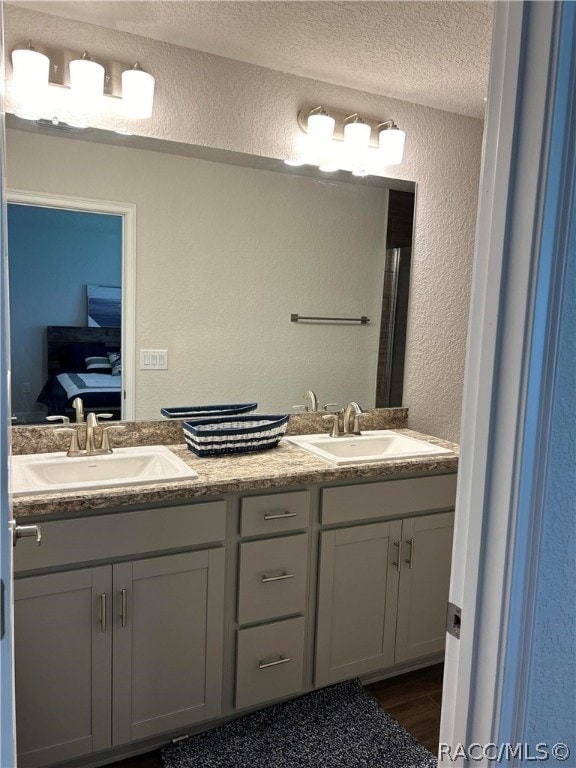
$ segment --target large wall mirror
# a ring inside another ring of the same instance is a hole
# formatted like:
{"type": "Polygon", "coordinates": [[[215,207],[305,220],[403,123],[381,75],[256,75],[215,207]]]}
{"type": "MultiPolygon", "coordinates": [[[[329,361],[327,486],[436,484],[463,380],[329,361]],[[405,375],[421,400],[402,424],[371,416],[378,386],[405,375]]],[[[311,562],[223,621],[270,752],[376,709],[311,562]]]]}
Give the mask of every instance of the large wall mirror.
{"type": "MultiPolygon", "coordinates": [[[[415,195],[414,182],[320,174],[304,169],[289,169],[280,162],[211,149],[119,136],[100,131],[78,132],[27,124],[9,116],[6,142],[8,201],[14,205],[8,231],[12,310],[26,326],[26,342],[17,321],[12,323],[12,401],[17,423],[45,423],[46,416],[71,412],[69,396],[58,402],[39,397],[53,376],[84,377],[87,359],[120,356],[121,396],[114,413],[139,419],[161,419],[161,408],[210,404],[256,402],[260,411],[294,412],[293,407],[309,407],[303,392],[312,388],[321,402],[342,406],[354,398],[364,408],[401,405],[404,352],[415,195]],[[126,261],[126,232],[110,219],[88,220],[83,229],[67,235],[58,199],[99,202],[105,215],[124,208],[135,211],[133,253],[126,261]],[[119,288],[122,301],[120,332],[89,324],[88,289],[119,288]],[[27,221],[22,206],[33,192],[43,209],[27,221]],[[47,226],[59,235],[54,244],[36,228],[55,212],[56,220],[47,226]],[[108,249],[119,245],[125,250],[111,269],[108,249]],[[42,202],[42,196],[54,196],[54,206],[42,202]]],[[[105,396],[93,409],[111,410],[105,396]]]]}

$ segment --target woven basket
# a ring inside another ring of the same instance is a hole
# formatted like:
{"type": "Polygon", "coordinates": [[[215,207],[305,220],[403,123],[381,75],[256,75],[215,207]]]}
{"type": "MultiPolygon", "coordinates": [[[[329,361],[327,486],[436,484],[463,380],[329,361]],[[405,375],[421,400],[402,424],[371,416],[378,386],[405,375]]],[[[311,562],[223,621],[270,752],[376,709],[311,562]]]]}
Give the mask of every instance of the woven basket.
{"type": "Polygon", "coordinates": [[[188,419],[193,418],[226,416],[246,413],[253,411],[257,408],[257,403],[238,403],[236,404],[206,405],[195,406],[165,407],[161,408],[161,413],[165,418],[180,419],[188,419]]]}
{"type": "Polygon", "coordinates": [[[232,417],[218,417],[206,419],[186,421],[183,425],[184,437],[190,450],[199,456],[209,456],[250,452],[266,450],[277,446],[287,427],[289,415],[251,414],[232,417]]]}

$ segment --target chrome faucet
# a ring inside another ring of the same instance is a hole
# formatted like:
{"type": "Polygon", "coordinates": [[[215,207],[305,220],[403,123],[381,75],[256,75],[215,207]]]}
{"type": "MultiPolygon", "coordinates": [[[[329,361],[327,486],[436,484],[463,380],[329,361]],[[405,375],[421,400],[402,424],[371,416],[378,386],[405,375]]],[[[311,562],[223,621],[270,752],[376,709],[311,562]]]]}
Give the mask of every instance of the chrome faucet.
{"type": "Polygon", "coordinates": [[[314,391],[308,390],[303,395],[304,399],[309,399],[311,404],[309,410],[313,412],[317,412],[319,410],[318,405],[318,399],[314,391]]]}
{"type": "Polygon", "coordinates": [[[343,421],[344,433],[350,435],[361,435],[359,427],[359,419],[362,414],[362,410],[356,401],[351,401],[346,407],[344,411],[343,421]]]}
{"type": "Polygon", "coordinates": [[[354,400],[346,406],[346,408],[322,417],[324,420],[333,419],[330,436],[336,438],[340,437],[359,436],[362,434],[359,428],[359,420],[363,413],[359,405],[354,400]]]}
{"type": "Polygon", "coordinates": [[[86,426],[86,436],[85,455],[94,455],[111,454],[113,451],[109,443],[109,432],[112,430],[125,430],[127,425],[114,424],[101,428],[101,434],[100,447],[96,448],[95,440],[96,430],[99,426],[98,419],[108,419],[112,418],[113,414],[107,413],[97,414],[90,412],[87,417],[86,426]]]}
{"type": "Polygon", "coordinates": [[[60,427],[53,430],[56,432],[65,432],[71,434],[71,440],[69,448],[66,455],[70,457],[98,455],[109,454],[113,452],[109,442],[109,430],[125,430],[127,425],[113,424],[102,428],[102,434],[100,442],[100,447],[96,449],[96,431],[99,425],[98,418],[112,418],[112,414],[105,413],[97,415],[91,411],[87,416],[85,434],[85,446],[81,449],[79,435],[79,427],[60,427]]]}
{"type": "Polygon", "coordinates": [[[76,397],[72,402],[72,406],[75,411],[75,421],[79,424],[84,423],[84,405],[83,401],[80,397],[76,397]]]}
{"type": "Polygon", "coordinates": [[[95,430],[99,424],[95,413],[91,412],[87,415],[86,424],[86,430],[85,453],[91,455],[96,452],[95,441],[95,430]]]}

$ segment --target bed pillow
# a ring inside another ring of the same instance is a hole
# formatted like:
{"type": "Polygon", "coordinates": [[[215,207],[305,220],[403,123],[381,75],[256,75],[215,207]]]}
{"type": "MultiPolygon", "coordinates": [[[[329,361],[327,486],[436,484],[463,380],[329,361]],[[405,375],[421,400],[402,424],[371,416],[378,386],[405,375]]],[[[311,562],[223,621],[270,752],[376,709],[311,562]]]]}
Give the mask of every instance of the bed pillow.
{"type": "Polygon", "coordinates": [[[114,351],[112,352],[108,352],[107,355],[109,362],[111,366],[111,374],[115,376],[117,375],[121,375],[121,355],[119,351],[114,351]]]}
{"type": "Polygon", "coordinates": [[[106,347],[104,343],[92,342],[72,342],[68,344],[63,356],[62,362],[64,366],[63,370],[71,372],[82,372],[86,371],[86,358],[91,357],[106,357],[106,347]]]}
{"type": "Polygon", "coordinates": [[[111,365],[107,355],[101,356],[89,356],[85,358],[86,371],[90,373],[99,373],[112,374],[112,365],[111,365]]]}

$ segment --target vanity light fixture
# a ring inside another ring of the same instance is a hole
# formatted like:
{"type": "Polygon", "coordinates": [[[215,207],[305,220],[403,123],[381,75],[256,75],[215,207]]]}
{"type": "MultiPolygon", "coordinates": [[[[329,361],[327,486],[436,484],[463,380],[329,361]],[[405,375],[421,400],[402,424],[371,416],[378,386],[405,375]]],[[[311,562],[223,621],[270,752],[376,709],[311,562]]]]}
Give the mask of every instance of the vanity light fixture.
{"type": "MultiPolygon", "coordinates": [[[[18,107],[17,116],[33,120],[44,119],[54,120],[78,127],[87,127],[96,116],[108,111],[117,116],[132,119],[150,119],[153,110],[155,78],[140,67],[139,63],[121,63],[117,61],[94,61],[86,50],[80,55],[71,51],[42,47],[42,52],[37,51],[29,41],[27,46],[20,46],[12,51],[12,94],[18,107]]],[[[130,133],[123,125],[118,129],[130,133]]]]}
{"type": "Polygon", "coordinates": [[[393,120],[384,121],[321,106],[302,108],[298,114],[298,124],[304,135],[298,143],[298,150],[295,156],[285,161],[288,165],[315,165],[324,171],[347,170],[357,176],[376,175],[384,175],[386,166],[399,164],[402,160],[405,138],[405,132],[400,130],[393,120]]]}
{"type": "Polygon", "coordinates": [[[307,121],[307,133],[310,141],[315,142],[322,142],[332,140],[336,122],[334,118],[329,115],[323,107],[319,106],[310,111],[307,121]]]}
{"type": "Polygon", "coordinates": [[[130,117],[140,119],[150,118],[152,114],[154,97],[155,79],[152,75],[142,70],[142,69],[137,61],[133,67],[122,72],[122,96],[125,113],[130,117]]]}
{"type": "Polygon", "coordinates": [[[16,115],[25,119],[38,119],[42,111],[47,92],[50,69],[50,61],[48,57],[35,49],[29,41],[26,47],[12,51],[12,62],[14,87],[19,96],[19,105],[16,115]]]}
{"type": "Polygon", "coordinates": [[[369,148],[372,130],[370,125],[363,120],[356,112],[346,117],[344,128],[344,143],[349,151],[359,153],[369,148]]]}
{"type": "Polygon", "coordinates": [[[405,139],[405,132],[399,129],[392,119],[378,125],[379,133],[379,149],[383,156],[383,160],[386,165],[395,165],[401,163],[403,154],[405,139]]]}
{"type": "Polygon", "coordinates": [[[99,108],[104,95],[105,75],[105,70],[103,66],[90,58],[88,52],[84,51],[81,57],[69,62],[69,80],[71,92],[74,100],[80,109],[93,111],[99,108]]]}
{"type": "Polygon", "coordinates": [[[362,119],[356,112],[346,117],[344,127],[344,144],[349,168],[355,176],[363,176],[368,175],[366,168],[368,163],[367,152],[369,148],[372,130],[371,126],[362,119]]]}

